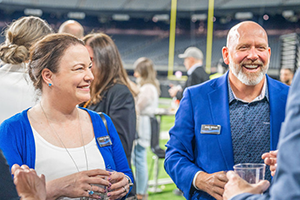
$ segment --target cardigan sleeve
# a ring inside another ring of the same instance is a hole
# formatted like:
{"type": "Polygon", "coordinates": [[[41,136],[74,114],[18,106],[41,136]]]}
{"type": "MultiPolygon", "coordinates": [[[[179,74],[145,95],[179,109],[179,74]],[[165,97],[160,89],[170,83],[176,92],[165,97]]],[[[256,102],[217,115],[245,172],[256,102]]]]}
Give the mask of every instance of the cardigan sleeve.
{"type": "Polygon", "coordinates": [[[10,167],[15,164],[21,165],[25,164],[30,168],[35,168],[35,155],[36,153],[34,137],[32,131],[31,126],[28,119],[27,112],[30,108],[29,108],[19,113],[8,119],[3,122],[0,127],[0,149],[2,149],[4,156],[5,156],[10,167]]]}
{"type": "Polygon", "coordinates": [[[1,124],[0,129],[0,149],[2,150],[5,157],[11,169],[12,165],[17,164],[21,166],[23,164],[29,164],[23,162],[23,158],[22,147],[26,146],[21,141],[23,137],[21,137],[21,130],[20,123],[19,123],[13,119],[16,117],[13,117],[7,120],[6,120],[1,124]]]}

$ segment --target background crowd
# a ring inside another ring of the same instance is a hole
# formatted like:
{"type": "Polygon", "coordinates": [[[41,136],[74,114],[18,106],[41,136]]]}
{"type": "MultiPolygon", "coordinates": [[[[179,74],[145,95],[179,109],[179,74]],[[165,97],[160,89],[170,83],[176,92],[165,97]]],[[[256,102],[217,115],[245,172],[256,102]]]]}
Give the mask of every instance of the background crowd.
{"type": "MultiPolygon", "coordinates": [[[[145,56],[136,60],[133,65],[135,81],[130,80],[124,66],[117,46],[110,36],[104,33],[95,33],[85,34],[81,24],[73,20],[65,21],[55,33],[47,22],[38,17],[29,16],[20,18],[8,25],[5,30],[5,40],[0,49],[0,57],[2,64],[0,70],[1,93],[8,97],[1,100],[0,126],[1,172],[4,181],[0,185],[0,198],[8,199],[96,199],[108,197],[110,199],[147,199],[148,180],[147,153],[151,138],[151,118],[155,118],[161,89],[153,61],[145,56]],[[133,174],[131,163],[136,167],[133,174]]],[[[289,133],[298,136],[295,120],[298,116],[299,105],[293,101],[298,95],[297,89],[298,79],[293,80],[294,69],[283,67],[280,72],[280,82],[267,75],[271,59],[271,51],[266,30],[254,21],[244,21],[233,26],[228,32],[226,45],[221,49],[222,57],[217,74],[208,74],[203,65],[204,56],[201,50],[195,47],[189,47],[177,57],[184,60],[188,78],[183,85],[170,85],[169,96],[180,101],[174,125],[170,131],[170,139],[166,145],[165,169],[186,199],[245,199],[249,198],[266,199],[276,199],[285,192],[289,184],[296,191],[299,186],[298,180],[291,178],[299,172],[290,166],[297,160],[285,161],[286,155],[296,150],[295,140],[288,139],[289,133]],[[233,169],[233,165],[244,162],[265,163],[271,167],[266,169],[266,180],[256,185],[249,185],[232,172],[225,173],[233,169]],[[263,196],[253,196],[249,193],[260,193],[266,191],[272,179],[275,175],[274,186],[263,196]],[[288,99],[289,85],[293,86],[288,99]],[[294,144],[285,149],[281,146],[294,144]],[[284,110],[288,101],[287,114],[284,110]]],[[[284,199],[291,199],[297,196],[296,192],[284,199]]]]}

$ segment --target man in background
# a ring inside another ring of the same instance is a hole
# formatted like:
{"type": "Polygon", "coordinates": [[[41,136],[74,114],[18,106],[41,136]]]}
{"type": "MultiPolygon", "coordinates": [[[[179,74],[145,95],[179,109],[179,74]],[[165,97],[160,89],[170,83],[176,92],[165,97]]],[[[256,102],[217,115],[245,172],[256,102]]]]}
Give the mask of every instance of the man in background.
{"type": "Polygon", "coordinates": [[[294,74],[293,70],[290,68],[281,68],[280,73],[280,81],[285,84],[290,86],[291,85],[294,74]]]}
{"type": "Polygon", "coordinates": [[[173,86],[173,84],[169,90],[169,93],[171,97],[175,97],[179,100],[181,100],[183,96],[183,92],[185,88],[194,85],[204,82],[208,80],[209,80],[209,76],[205,71],[202,65],[203,65],[203,54],[201,50],[195,47],[188,47],[183,54],[179,54],[178,58],[183,58],[184,60],[184,66],[186,67],[187,71],[188,79],[185,84],[184,88],[178,85],[179,86],[173,86]]]}
{"type": "MultiPolygon", "coordinates": [[[[165,169],[179,189],[181,189],[187,199],[218,200],[223,200],[224,187],[228,180],[224,171],[231,170],[235,164],[248,162],[253,163],[262,163],[261,155],[265,152],[276,149],[278,141],[281,124],[284,120],[287,95],[289,87],[273,79],[266,75],[269,65],[271,52],[266,31],[257,23],[250,21],[245,21],[234,26],[229,32],[227,38],[227,45],[222,50],[224,62],[229,65],[229,70],[225,75],[196,86],[190,87],[186,89],[175,118],[175,124],[170,131],[170,139],[166,145],[165,169]]],[[[271,180],[270,170],[266,170],[266,179],[271,180]]]]}
{"type": "Polygon", "coordinates": [[[68,33],[75,36],[80,39],[82,39],[84,36],[84,29],[81,24],[74,20],[69,20],[61,24],[61,26],[59,28],[58,33],[68,33]]]}

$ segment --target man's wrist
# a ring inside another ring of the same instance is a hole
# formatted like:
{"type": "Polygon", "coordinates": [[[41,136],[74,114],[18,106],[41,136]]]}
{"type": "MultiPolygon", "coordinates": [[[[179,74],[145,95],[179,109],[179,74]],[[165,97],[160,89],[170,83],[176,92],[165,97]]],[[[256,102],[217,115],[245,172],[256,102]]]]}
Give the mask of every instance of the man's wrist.
{"type": "Polygon", "coordinates": [[[193,179],[193,185],[196,190],[200,190],[196,185],[196,180],[199,173],[203,171],[198,171],[195,175],[193,179]]]}

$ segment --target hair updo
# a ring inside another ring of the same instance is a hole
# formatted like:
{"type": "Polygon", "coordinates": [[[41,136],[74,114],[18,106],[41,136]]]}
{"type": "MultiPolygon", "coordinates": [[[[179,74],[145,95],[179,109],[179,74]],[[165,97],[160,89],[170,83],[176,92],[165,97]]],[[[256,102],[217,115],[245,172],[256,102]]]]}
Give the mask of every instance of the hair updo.
{"type": "Polygon", "coordinates": [[[19,64],[28,60],[29,58],[29,49],[35,42],[44,37],[44,36],[53,32],[52,29],[47,22],[37,17],[31,16],[27,16],[29,17],[24,17],[20,18],[7,27],[5,31],[5,36],[6,38],[4,44],[1,45],[0,50],[0,58],[4,63],[15,64],[19,64]]]}

